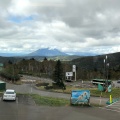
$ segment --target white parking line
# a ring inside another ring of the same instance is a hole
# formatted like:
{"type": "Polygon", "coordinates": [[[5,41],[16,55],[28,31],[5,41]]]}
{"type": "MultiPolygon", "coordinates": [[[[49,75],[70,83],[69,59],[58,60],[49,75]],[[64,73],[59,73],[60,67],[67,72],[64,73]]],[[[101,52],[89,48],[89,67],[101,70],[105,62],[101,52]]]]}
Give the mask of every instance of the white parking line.
{"type": "Polygon", "coordinates": [[[118,101],[116,102],[104,107],[99,107],[99,108],[111,111],[118,112],[120,113],[120,104],[117,103],[120,103],[120,101],[118,101]]]}
{"type": "Polygon", "coordinates": [[[18,97],[16,97],[16,102],[18,105],[18,97]]]}
{"type": "Polygon", "coordinates": [[[114,104],[119,105],[120,105],[120,102],[117,102],[114,104]]]}
{"type": "Polygon", "coordinates": [[[113,106],[108,106],[111,107],[120,107],[120,105],[111,105],[113,106]]]}
{"type": "Polygon", "coordinates": [[[117,106],[113,107],[115,106],[109,108],[112,109],[112,108],[115,109],[120,109],[119,106],[115,107],[117,106]]]}
{"type": "Polygon", "coordinates": [[[119,112],[120,114],[120,111],[118,110],[111,109],[103,107],[99,107],[102,109],[109,110],[110,111],[119,112]]]}

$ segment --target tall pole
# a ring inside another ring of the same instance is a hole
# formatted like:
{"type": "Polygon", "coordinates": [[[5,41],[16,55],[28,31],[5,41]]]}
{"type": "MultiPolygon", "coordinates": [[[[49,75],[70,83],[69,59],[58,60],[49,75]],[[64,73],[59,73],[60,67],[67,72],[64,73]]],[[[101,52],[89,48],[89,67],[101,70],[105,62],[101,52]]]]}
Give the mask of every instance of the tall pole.
{"type": "Polygon", "coordinates": [[[75,72],[75,82],[76,80],[76,65],[73,65],[73,72],[75,72]]]}
{"type": "Polygon", "coordinates": [[[107,77],[107,54],[106,57],[106,67],[105,65],[106,69],[106,87],[108,87],[108,83],[107,80],[108,82],[107,77]]]}
{"type": "Polygon", "coordinates": [[[105,71],[105,66],[106,60],[104,58],[104,73],[105,85],[106,83],[106,77],[105,73],[106,69],[105,71]]]}
{"type": "Polygon", "coordinates": [[[108,85],[108,72],[109,68],[109,64],[108,62],[106,68],[107,66],[107,87],[108,85]]]}
{"type": "Polygon", "coordinates": [[[75,72],[75,82],[76,80],[76,70],[75,72]]]}
{"type": "Polygon", "coordinates": [[[108,59],[107,54],[104,60],[104,70],[105,82],[106,87],[108,87],[108,75],[109,63],[108,64],[107,59],[108,59]]]}

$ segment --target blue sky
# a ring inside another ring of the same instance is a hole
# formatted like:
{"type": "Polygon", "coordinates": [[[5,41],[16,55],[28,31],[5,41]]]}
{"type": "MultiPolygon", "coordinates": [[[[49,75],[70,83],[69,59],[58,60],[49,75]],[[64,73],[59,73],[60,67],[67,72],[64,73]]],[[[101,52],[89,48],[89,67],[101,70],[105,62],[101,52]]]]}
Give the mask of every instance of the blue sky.
{"type": "Polygon", "coordinates": [[[16,23],[21,24],[19,23],[30,21],[34,19],[33,16],[26,16],[28,17],[24,16],[9,16],[8,19],[10,22],[16,23]]]}
{"type": "Polygon", "coordinates": [[[15,53],[29,53],[42,48],[56,48],[61,51],[66,53],[77,52],[88,52],[100,54],[120,52],[120,1],[118,0],[79,0],[21,0],[0,0],[0,15],[1,13],[0,20],[0,53],[6,53],[10,52],[15,53]]]}

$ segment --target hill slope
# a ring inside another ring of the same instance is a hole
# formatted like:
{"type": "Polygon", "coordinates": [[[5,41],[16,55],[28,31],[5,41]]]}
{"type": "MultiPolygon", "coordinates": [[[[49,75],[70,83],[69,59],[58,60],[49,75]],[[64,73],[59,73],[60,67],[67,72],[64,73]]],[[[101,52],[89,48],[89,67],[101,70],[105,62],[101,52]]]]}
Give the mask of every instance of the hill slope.
{"type": "Polygon", "coordinates": [[[67,54],[56,49],[50,49],[46,48],[44,49],[40,49],[36,51],[29,54],[27,55],[30,56],[67,56],[67,54]]]}
{"type": "MultiPolygon", "coordinates": [[[[104,60],[106,57],[106,53],[105,55],[91,56],[87,57],[83,57],[75,59],[71,61],[71,64],[75,64],[79,67],[85,69],[91,70],[92,68],[92,70],[95,69],[103,69],[104,67],[104,60]]],[[[109,63],[109,68],[111,69],[115,68],[114,69],[118,67],[120,67],[120,52],[117,53],[107,54],[107,63],[109,63]]]]}

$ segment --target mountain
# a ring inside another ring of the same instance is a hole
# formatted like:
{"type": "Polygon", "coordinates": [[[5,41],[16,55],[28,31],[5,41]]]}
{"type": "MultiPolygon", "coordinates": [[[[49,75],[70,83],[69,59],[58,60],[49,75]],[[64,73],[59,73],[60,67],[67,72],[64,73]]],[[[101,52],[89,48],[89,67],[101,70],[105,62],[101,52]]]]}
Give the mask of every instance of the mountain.
{"type": "Polygon", "coordinates": [[[0,56],[6,57],[10,57],[21,56],[25,56],[27,54],[19,53],[0,53],[0,56]]]}
{"type": "Polygon", "coordinates": [[[26,53],[0,53],[0,56],[5,57],[25,57],[26,55],[26,57],[30,56],[28,57],[35,56],[33,57],[37,56],[35,57],[39,56],[38,57],[42,56],[42,57],[46,56],[46,57],[61,56],[81,56],[79,57],[88,56],[95,56],[99,54],[96,54],[88,52],[71,52],[67,53],[59,51],[58,49],[53,49],[45,48],[43,49],[39,49],[33,52],[28,54],[26,53]]]}
{"type": "Polygon", "coordinates": [[[106,57],[107,54],[107,63],[109,63],[109,67],[110,69],[114,69],[118,70],[119,69],[120,71],[120,52],[116,52],[118,53],[105,54],[96,56],[85,56],[75,59],[74,58],[71,62],[71,64],[75,64],[76,65],[82,69],[91,70],[102,70],[104,67],[104,60],[106,57]]]}
{"type": "Polygon", "coordinates": [[[69,55],[56,49],[53,49],[45,48],[43,49],[36,50],[36,51],[29,54],[26,56],[67,56],[69,55]]]}
{"type": "Polygon", "coordinates": [[[94,56],[99,55],[97,53],[95,54],[96,53],[86,52],[69,52],[71,53],[66,53],[70,55],[83,56],[94,56]]]}

